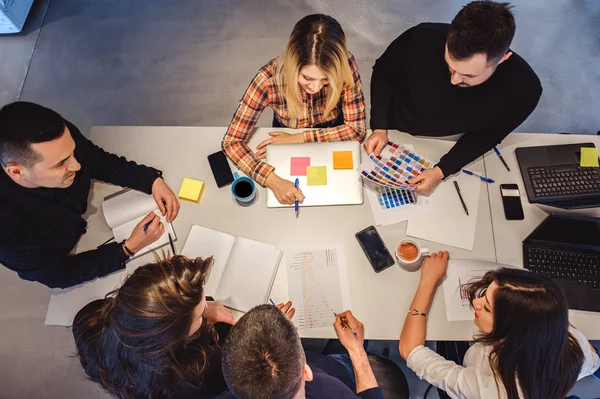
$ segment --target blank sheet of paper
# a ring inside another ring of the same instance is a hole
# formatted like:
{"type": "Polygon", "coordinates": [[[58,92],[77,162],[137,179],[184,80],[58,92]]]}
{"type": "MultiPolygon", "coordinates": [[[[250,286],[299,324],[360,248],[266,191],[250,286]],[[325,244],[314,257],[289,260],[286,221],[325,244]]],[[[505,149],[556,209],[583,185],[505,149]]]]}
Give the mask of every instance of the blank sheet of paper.
{"type": "Polygon", "coordinates": [[[406,231],[406,235],[438,243],[473,251],[474,240],[481,187],[483,183],[477,178],[464,174],[460,174],[441,183],[429,197],[435,209],[435,214],[409,220],[406,231]],[[457,181],[460,187],[461,193],[470,214],[465,213],[454,185],[453,181],[457,181]]]}

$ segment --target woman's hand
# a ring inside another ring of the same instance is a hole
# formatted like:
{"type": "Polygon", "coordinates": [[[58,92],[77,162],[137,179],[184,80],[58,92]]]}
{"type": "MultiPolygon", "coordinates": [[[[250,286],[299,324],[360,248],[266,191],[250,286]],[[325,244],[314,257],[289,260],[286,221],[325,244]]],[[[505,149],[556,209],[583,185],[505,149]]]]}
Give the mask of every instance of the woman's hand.
{"type": "Polygon", "coordinates": [[[219,302],[213,301],[208,301],[207,306],[205,310],[202,315],[205,319],[213,325],[220,322],[232,325],[236,324],[233,316],[232,311],[219,302]]]}
{"type": "Polygon", "coordinates": [[[444,278],[446,274],[449,255],[448,251],[441,251],[437,253],[434,253],[430,256],[425,259],[422,266],[421,275],[421,282],[429,284],[436,285],[444,278]]]}
{"type": "Polygon", "coordinates": [[[276,307],[282,311],[287,318],[291,320],[293,317],[295,313],[295,309],[291,301],[286,302],[285,304],[281,303],[276,305],[276,307]]]}
{"type": "Polygon", "coordinates": [[[270,138],[261,142],[256,148],[257,151],[256,156],[263,160],[266,156],[266,149],[267,145],[272,144],[295,144],[304,143],[304,138],[302,133],[291,134],[280,131],[275,131],[269,133],[270,138]]]}
{"type": "Polygon", "coordinates": [[[301,204],[305,198],[305,197],[300,189],[296,188],[292,182],[288,180],[283,179],[277,175],[273,172],[268,176],[266,181],[265,186],[273,191],[279,203],[287,205],[292,205],[297,199],[301,204]]]}

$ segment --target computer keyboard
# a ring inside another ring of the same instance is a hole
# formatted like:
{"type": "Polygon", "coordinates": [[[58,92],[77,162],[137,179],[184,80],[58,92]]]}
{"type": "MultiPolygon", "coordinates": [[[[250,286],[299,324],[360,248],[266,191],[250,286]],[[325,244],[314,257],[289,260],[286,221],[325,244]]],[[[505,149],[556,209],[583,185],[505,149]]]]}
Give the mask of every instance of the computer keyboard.
{"type": "Polygon", "coordinates": [[[588,284],[592,286],[596,289],[600,289],[600,255],[586,254],[556,250],[536,249],[526,248],[526,264],[525,268],[542,275],[555,278],[562,278],[574,280],[582,284],[588,284]]]}
{"type": "Polygon", "coordinates": [[[563,166],[562,167],[530,168],[528,170],[534,191],[536,197],[561,196],[600,193],[600,179],[599,168],[595,167],[563,166]]]}

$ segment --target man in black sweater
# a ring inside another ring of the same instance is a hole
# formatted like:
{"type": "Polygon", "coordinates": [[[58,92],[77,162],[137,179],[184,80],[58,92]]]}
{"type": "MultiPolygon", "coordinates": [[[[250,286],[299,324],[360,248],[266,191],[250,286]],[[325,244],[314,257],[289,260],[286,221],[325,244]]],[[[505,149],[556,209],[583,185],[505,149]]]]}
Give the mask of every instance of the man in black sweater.
{"type": "Polygon", "coordinates": [[[290,302],[285,305],[277,305],[281,310],[271,305],[260,305],[250,310],[232,327],[223,349],[222,365],[223,375],[230,391],[220,394],[217,399],[250,398],[344,398],[383,399],[382,391],[377,382],[364,347],[364,327],[349,311],[339,314],[334,325],[336,333],[341,343],[347,350],[349,354],[335,357],[304,351],[296,328],[290,319],[294,312],[290,302]],[[340,317],[344,318],[350,328],[344,327],[340,317]]]}
{"type": "Polygon", "coordinates": [[[151,194],[169,223],[177,216],[179,205],[177,198],[161,177],[162,172],[127,160],[105,151],[85,138],[75,126],[50,109],[29,102],[15,102],[0,109],[0,213],[0,263],[19,274],[25,280],[38,281],[50,287],[69,287],[124,268],[125,261],[137,251],[158,239],[164,231],[164,226],[154,213],[150,213],[136,227],[129,238],[119,243],[112,243],[75,255],[69,255],[88,225],[82,217],[86,210],[92,179],[130,188],[151,194]]]}
{"type": "Polygon", "coordinates": [[[515,33],[515,22],[509,4],[489,1],[474,1],[465,6],[456,16],[450,25],[438,23],[422,23],[406,31],[393,41],[374,66],[371,84],[371,126],[373,133],[365,144],[366,152],[378,155],[387,142],[387,129],[395,129],[416,135],[433,137],[450,136],[464,133],[450,151],[444,155],[436,166],[411,180],[419,185],[416,191],[428,195],[442,179],[460,171],[463,167],[497,145],[526,119],[536,107],[542,92],[540,81],[527,62],[509,48],[515,33]]]}

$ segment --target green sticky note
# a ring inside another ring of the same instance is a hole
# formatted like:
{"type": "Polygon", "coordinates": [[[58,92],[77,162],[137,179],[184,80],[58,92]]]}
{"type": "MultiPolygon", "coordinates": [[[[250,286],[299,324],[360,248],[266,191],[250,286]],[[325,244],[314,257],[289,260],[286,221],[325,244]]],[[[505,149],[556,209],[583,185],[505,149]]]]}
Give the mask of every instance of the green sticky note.
{"type": "Polygon", "coordinates": [[[599,162],[598,155],[599,157],[598,148],[594,147],[582,147],[581,150],[580,167],[599,167],[599,162]]]}
{"type": "Polygon", "coordinates": [[[327,166],[310,166],[306,168],[307,180],[307,186],[314,186],[327,185],[327,166]]]}

